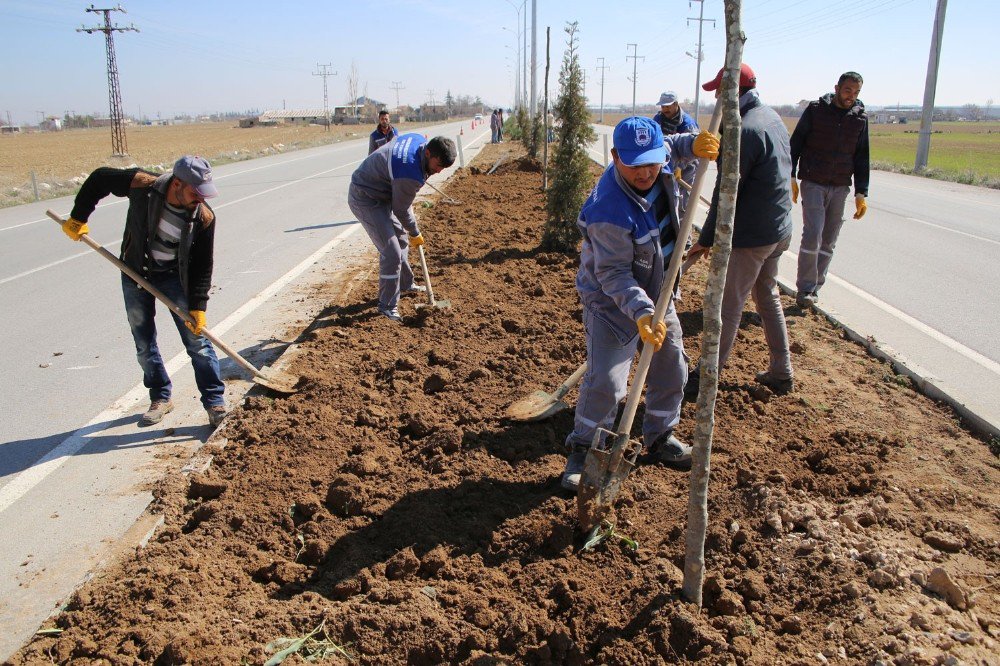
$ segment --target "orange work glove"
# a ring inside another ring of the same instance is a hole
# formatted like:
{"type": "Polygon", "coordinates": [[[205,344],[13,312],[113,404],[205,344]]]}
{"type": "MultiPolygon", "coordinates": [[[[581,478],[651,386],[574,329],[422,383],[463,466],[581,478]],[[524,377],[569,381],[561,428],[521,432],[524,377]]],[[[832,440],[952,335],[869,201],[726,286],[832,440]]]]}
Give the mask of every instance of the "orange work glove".
{"type": "Polygon", "coordinates": [[[705,131],[698,134],[693,142],[692,151],[696,157],[714,160],[718,157],[720,150],[720,143],[718,137],[709,132],[705,131]]]}
{"type": "Polygon", "coordinates": [[[796,179],[793,177],[791,180],[791,184],[792,200],[793,204],[797,203],[799,195],[799,186],[796,179]]]}
{"type": "Polygon", "coordinates": [[[410,244],[414,247],[419,247],[424,245],[425,241],[421,233],[414,236],[410,236],[409,240],[410,244]]]}
{"type": "Polygon", "coordinates": [[[856,211],[855,215],[852,217],[856,220],[860,220],[865,214],[867,209],[866,197],[863,195],[856,195],[855,199],[856,211]]]}
{"type": "Polygon", "coordinates": [[[667,329],[665,323],[661,321],[656,323],[655,330],[652,326],[652,315],[647,314],[640,317],[637,321],[637,326],[639,335],[643,342],[654,346],[654,352],[660,349],[666,336],[667,329]]]}
{"type": "Polygon", "coordinates": [[[186,321],[185,324],[190,331],[196,335],[201,335],[202,330],[206,325],[206,313],[202,310],[190,310],[189,313],[195,324],[186,321]]]}
{"type": "Polygon", "coordinates": [[[86,222],[82,222],[70,217],[62,223],[62,230],[69,238],[77,242],[81,240],[81,235],[89,233],[89,228],[86,222]]]}

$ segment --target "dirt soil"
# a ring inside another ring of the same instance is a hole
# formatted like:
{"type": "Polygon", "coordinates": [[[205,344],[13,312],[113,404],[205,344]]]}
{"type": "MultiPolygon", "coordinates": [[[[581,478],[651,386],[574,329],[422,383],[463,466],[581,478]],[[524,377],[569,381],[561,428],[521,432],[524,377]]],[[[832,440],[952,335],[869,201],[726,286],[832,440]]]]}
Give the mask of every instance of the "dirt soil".
{"type": "MultiPolygon", "coordinates": [[[[576,500],[558,487],[572,412],[535,424],[512,423],[503,418],[505,406],[534,389],[552,390],[584,360],[584,339],[574,281],[577,256],[541,252],[537,247],[545,212],[538,165],[513,156],[489,176],[486,172],[512,144],[486,147],[472,168],[460,170],[445,189],[460,205],[431,200],[420,209],[436,295],[451,300],[452,310],[416,313],[414,297],[403,300],[403,327],[375,315],[376,268],[361,273],[349,293],[328,293],[329,306],[307,332],[292,370],[304,376],[303,390],[294,396],[254,395],[228,418],[208,472],[165,480],[153,505],[166,522],[147,546],[85,584],[50,624],[62,634],[38,637],[10,660],[10,664],[262,664],[275,650],[272,640],[305,635],[319,626],[359,664],[658,664],[689,660],[712,664],[998,664],[1000,466],[989,444],[970,435],[950,410],[927,399],[819,316],[785,301],[796,371],[796,391],[781,397],[753,383],[754,372],[766,367],[766,348],[756,316],[748,311],[720,390],[713,448],[705,603],[701,610],[680,598],[689,476],[658,465],[641,466],[628,478],[615,510],[618,531],[639,543],[636,552],[614,541],[584,553],[575,526],[576,500]]],[[[680,308],[688,353],[698,356],[705,261],[683,280],[685,296],[680,308]]],[[[678,435],[690,441],[695,405],[686,402],[678,435]]]]}

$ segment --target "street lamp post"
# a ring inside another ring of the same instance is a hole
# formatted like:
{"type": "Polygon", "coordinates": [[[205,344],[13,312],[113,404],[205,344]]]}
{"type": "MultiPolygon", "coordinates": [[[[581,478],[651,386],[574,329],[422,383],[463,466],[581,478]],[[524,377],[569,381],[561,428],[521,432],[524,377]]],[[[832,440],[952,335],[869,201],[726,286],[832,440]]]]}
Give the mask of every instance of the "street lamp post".
{"type": "Polygon", "coordinates": [[[526,92],[527,80],[527,14],[525,5],[528,0],[523,0],[518,5],[511,0],[505,1],[514,8],[517,14],[518,38],[518,46],[519,60],[522,66],[518,68],[523,70],[523,77],[518,71],[518,77],[521,82],[518,86],[518,94],[515,96],[516,100],[515,104],[520,106],[527,96],[526,92]],[[523,30],[521,26],[522,21],[522,12],[523,10],[523,30]],[[524,41],[523,48],[521,41],[522,37],[524,41]]]}
{"type": "MultiPolygon", "coordinates": [[[[515,92],[514,101],[515,107],[520,106],[520,64],[521,60],[520,37],[519,31],[516,33],[508,28],[503,26],[503,29],[516,35],[516,40],[517,48],[515,50],[517,62],[515,68],[515,92]]],[[[510,48],[510,45],[505,45],[505,48],[510,48]]]]}

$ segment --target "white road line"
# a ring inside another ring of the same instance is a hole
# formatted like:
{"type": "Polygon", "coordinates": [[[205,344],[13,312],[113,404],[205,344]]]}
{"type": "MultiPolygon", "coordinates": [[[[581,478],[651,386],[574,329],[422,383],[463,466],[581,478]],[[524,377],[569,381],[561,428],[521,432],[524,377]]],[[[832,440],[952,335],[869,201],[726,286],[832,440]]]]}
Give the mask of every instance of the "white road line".
{"type": "Polygon", "coordinates": [[[922,220],[912,217],[906,217],[906,219],[946,231],[972,238],[976,240],[1000,245],[1000,241],[990,239],[960,231],[940,225],[922,220]]]}
{"type": "MultiPolygon", "coordinates": [[[[968,347],[898,309],[856,286],[833,274],[827,274],[827,280],[837,284],[853,294],[878,308],[887,314],[899,320],[987,370],[1000,376],[1000,364],[968,347]]],[[[784,255],[790,257],[797,262],[797,254],[787,250],[784,255]]]]}
{"type": "MultiPolygon", "coordinates": [[[[87,256],[93,253],[91,249],[41,266],[4,279],[0,279],[0,285],[25,277],[32,274],[61,264],[83,256],[87,256]]],[[[112,248],[120,244],[121,240],[105,246],[107,248],[112,248]]]]}
{"type": "MultiPolygon", "coordinates": [[[[276,163],[248,169],[234,173],[219,176],[214,180],[218,181],[267,168],[273,168],[283,166],[298,161],[320,157],[315,155],[303,156],[276,163]]],[[[0,228],[0,232],[7,231],[43,222],[51,222],[50,218],[46,217],[40,219],[27,222],[4,228],[0,228]]],[[[111,206],[120,205],[127,202],[128,198],[117,198],[113,200],[97,206],[98,209],[105,208],[111,206]]]]}
{"type": "MultiPolygon", "coordinates": [[[[955,201],[965,205],[971,205],[975,206],[984,205],[996,207],[1000,205],[999,203],[984,200],[970,201],[968,195],[951,192],[936,192],[935,196],[941,198],[950,198],[955,201]],[[949,195],[955,195],[951,198],[949,195]]],[[[888,185],[882,184],[887,189],[896,188],[929,194],[926,188],[911,187],[894,182],[890,182],[888,185]]],[[[949,184],[950,181],[928,179],[930,183],[949,184]]],[[[991,190],[986,189],[986,192],[975,192],[975,194],[985,194],[991,190]]],[[[963,186],[964,187],[978,187],[976,186],[963,186]]],[[[878,173],[877,171],[872,173],[878,173]]]]}
{"type": "MultiPolygon", "coordinates": [[[[0,490],[0,514],[6,510],[68,460],[89,442],[90,438],[103,429],[103,424],[119,419],[133,411],[137,404],[148,398],[148,390],[142,384],[138,384],[81,428],[71,434],[47,454],[16,476],[0,490]]],[[[354,225],[347,228],[325,245],[294,267],[266,289],[239,308],[228,317],[212,328],[213,333],[221,336],[253,311],[261,304],[309,268],[320,258],[359,230],[361,225],[354,225]]],[[[166,362],[166,371],[172,375],[189,361],[185,350],[166,362]]]]}

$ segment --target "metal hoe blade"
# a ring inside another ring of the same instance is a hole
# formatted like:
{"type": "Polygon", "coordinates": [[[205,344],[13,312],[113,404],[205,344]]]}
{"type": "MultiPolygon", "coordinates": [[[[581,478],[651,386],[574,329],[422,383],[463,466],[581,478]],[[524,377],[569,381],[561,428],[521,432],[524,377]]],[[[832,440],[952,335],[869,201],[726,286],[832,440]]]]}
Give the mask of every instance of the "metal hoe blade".
{"type": "Polygon", "coordinates": [[[634,460],[625,456],[628,443],[628,435],[619,435],[604,429],[598,429],[594,443],[589,449],[580,482],[577,497],[578,520],[583,531],[589,531],[599,524],[610,511],[614,500],[620,491],[625,479],[635,466],[634,460]],[[608,449],[606,442],[612,445],[608,449]]]}

